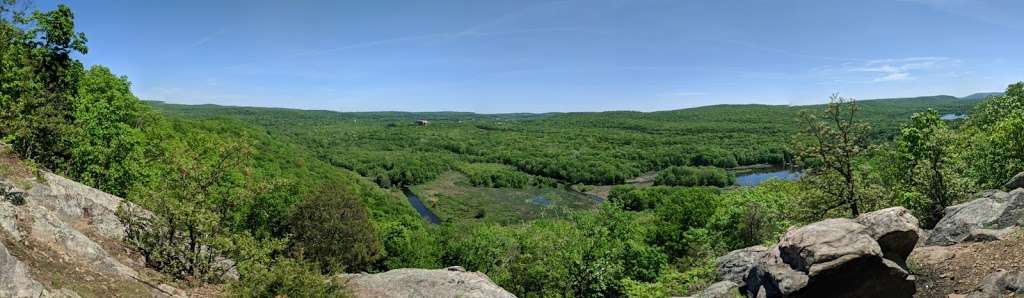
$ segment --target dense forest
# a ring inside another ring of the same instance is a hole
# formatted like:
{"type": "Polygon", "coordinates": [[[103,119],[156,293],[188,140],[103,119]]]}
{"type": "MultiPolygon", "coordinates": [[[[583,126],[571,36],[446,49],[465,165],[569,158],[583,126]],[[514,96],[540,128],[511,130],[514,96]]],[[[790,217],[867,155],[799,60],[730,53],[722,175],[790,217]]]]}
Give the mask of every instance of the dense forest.
{"type": "Polygon", "coordinates": [[[640,114],[640,112],[481,115],[472,113],[342,113],[267,108],[176,105],[141,101],[132,94],[129,79],[99,65],[87,67],[75,58],[88,52],[86,34],[75,31],[73,10],[63,5],[52,11],[31,11],[9,0],[0,2],[0,137],[21,156],[38,166],[123,197],[154,213],[143,217],[124,209],[121,218],[129,224],[129,242],[145,256],[146,264],[190,286],[224,282],[212,263],[221,256],[237,261],[241,280],[228,284],[227,293],[240,297],[332,297],[345,293],[323,277],[345,272],[379,272],[401,267],[438,268],[452,265],[486,273],[495,283],[522,297],[661,297],[686,294],[706,284],[714,276],[713,257],[734,248],[770,242],[788,227],[826,217],[847,216],[895,205],[905,206],[929,226],[944,207],[967,199],[968,193],[997,186],[1024,168],[1024,83],[1010,85],[1004,94],[966,99],[947,96],[857,101],[834,96],[828,104],[814,106],[729,105],[640,114]],[[649,172],[664,170],[655,181],[656,186],[619,185],[598,206],[560,212],[558,216],[518,222],[451,221],[429,226],[408,203],[399,188],[435,181],[440,176],[457,172],[473,187],[514,190],[523,188],[556,188],[564,185],[617,185],[649,172]],[[798,181],[770,181],[754,187],[731,187],[733,177],[722,169],[755,164],[788,164],[804,172],[798,181]],[[941,116],[951,113],[969,114],[966,120],[945,121],[941,116]]]}

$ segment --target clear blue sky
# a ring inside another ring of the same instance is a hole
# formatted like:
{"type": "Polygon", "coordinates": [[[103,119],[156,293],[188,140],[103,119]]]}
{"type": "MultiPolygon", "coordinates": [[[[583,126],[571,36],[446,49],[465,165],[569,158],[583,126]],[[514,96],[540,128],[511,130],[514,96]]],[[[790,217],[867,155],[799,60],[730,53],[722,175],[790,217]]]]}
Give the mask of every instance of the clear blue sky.
{"type": "MultiPolygon", "coordinates": [[[[133,81],[133,89],[140,98],[190,104],[203,103],[358,111],[396,110],[415,111],[531,112],[621,110],[662,110],[722,103],[801,104],[821,102],[833,92],[862,99],[942,94],[961,96],[980,91],[999,91],[1012,82],[1024,79],[1024,1],[925,0],[915,1],[819,1],[518,1],[381,1],[66,1],[75,11],[78,28],[88,34],[90,53],[81,59],[88,64],[104,64],[133,81]]],[[[48,0],[37,0],[36,6],[49,9],[57,4],[48,0]]]]}

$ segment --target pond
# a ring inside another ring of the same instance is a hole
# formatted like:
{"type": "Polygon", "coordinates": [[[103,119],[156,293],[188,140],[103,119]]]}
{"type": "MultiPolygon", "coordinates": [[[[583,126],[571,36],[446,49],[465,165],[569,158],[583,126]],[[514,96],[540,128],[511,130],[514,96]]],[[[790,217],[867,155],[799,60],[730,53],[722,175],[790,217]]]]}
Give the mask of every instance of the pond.
{"type": "Polygon", "coordinates": [[[431,211],[424,205],[420,198],[407,188],[402,188],[402,190],[405,195],[410,203],[423,218],[432,224],[440,224],[441,220],[431,211]]]}
{"type": "Polygon", "coordinates": [[[767,168],[765,169],[761,169],[736,175],[736,184],[742,186],[755,186],[770,179],[774,179],[787,180],[791,181],[799,178],[800,173],[786,168],[767,168]]]}
{"type": "Polygon", "coordinates": [[[944,114],[940,116],[940,119],[950,121],[954,120],[963,119],[967,117],[967,115],[965,114],[955,114],[951,113],[949,114],[944,114]]]}

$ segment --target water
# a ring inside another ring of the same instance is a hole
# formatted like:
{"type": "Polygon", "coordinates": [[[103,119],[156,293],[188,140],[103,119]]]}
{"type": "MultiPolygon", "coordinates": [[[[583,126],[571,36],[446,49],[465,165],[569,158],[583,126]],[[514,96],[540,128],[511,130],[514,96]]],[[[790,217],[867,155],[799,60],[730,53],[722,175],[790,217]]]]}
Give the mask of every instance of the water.
{"type": "Polygon", "coordinates": [[[963,119],[967,117],[967,115],[965,114],[955,114],[951,113],[949,114],[945,114],[940,116],[940,119],[950,121],[954,120],[963,119]]]}
{"type": "Polygon", "coordinates": [[[549,206],[551,203],[551,201],[543,196],[539,195],[538,195],[531,199],[531,203],[538,205],[545,206],[549,206]]]}
{"type": "Polygon", "coordinates": [[[440,224],[441,220],[425,206],[419,197],[412,192],[407,188],[403,188],[402,190],[405,195],[410,203],[423,218],[432,224],[440,224]]]}
{"type": "Polygon", "coordinates": [[[782,169],[774,168],[767,171],[758,171],[737,175],[736,180],[736,184],[742,186],[755,186],[770,179],[791,180],[799,179],[800,173],[787,169],[782,169]]]}

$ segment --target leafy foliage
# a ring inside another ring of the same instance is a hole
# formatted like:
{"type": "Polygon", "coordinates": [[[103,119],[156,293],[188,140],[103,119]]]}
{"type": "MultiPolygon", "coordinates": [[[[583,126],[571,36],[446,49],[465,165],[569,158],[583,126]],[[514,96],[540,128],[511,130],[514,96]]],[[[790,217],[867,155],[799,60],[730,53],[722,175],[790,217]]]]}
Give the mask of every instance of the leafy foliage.
{"type": "Polygon", "coordinates": [[[321,268],[328,272],[342,272],[346,269],[353,271],[367,271],[376,261],[379,255],[380,246],[369,220],[365,207],[354,197],[343,189],[339,189],[335,184],[330,184],[321,191],[293,207],[289,216],[289,226],[294,253],[304,258],[318,262],[321,268]]]}
{"type": "Polygon", "coordinates": [[[714,167],[692,167],[674,166],[659,172],[654,182],[655,185],[684,186],[712,186],[723,187],[735,184],[735,176],[723,169],[714,167]]]}

